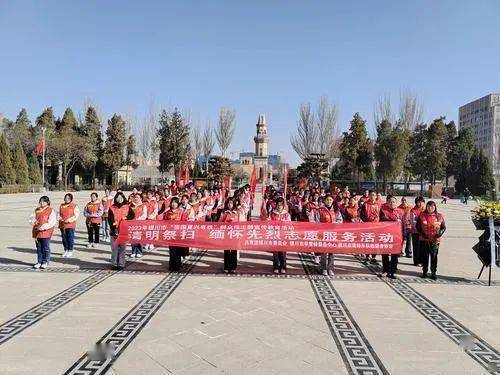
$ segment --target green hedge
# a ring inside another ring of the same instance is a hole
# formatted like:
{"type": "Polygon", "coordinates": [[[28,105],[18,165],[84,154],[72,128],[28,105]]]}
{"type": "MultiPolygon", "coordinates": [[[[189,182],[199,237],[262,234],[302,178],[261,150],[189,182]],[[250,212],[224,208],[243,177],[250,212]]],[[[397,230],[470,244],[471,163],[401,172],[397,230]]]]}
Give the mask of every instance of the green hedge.
{"type": "Polygon", "coordinates": [[[37,185],[12,185],[2,184],[4,185],[0,185],[0,194],[4,194],[23,193],[38,192],[41,186],[37,185]]]}

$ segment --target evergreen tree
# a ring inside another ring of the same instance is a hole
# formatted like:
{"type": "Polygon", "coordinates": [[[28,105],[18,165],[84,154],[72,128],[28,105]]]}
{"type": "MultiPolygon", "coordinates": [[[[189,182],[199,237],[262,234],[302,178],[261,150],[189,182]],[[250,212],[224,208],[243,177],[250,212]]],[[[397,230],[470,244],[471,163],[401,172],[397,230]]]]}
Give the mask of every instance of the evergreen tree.
{"type": "Polygon", "coordinates": [[[39,162],[34,152],[33,151],[30,155],[28,165],[29,177],[31,184],[39,185],[42,181],[42,179],[39,162]]]}
{"type": "Polygon", "coordinates": [[[108,122],[108,127],[106,131],[106,140],[104,148],[103,159],[105,164],[111,172],[114,179],[114,174],[125,164],[125,150],[127,142],[125,122],[120,115],[114,114],[112,118],[108,122]]]}
{"type": "Polygon", "coordinates": [[[370,141],[367,136],[366,121],[356,112],[351,122],[351,123],[349,132],[344,132],[342,142],[340,147],[341,163],[347,166],[352,172],[354,176],[352,177],[357,177],[358,185],[361,177],[361,173],[370,174],[372,167],[373,159],[370,141]]]}
{"type": "Polygon", "coordinates": [[[445,185],[448,186],[449,177],[454,174],[454,160],[457,137],[457,130],[454,121],[452,121],[446,124],[446,146],[447,150],[446,177],[446,181],[445,185]]]}
{"type": "Polygon", "coordinates": [[[428,139],[426,143],[427,148],[426,151],[426,157],[428,161],[427,165],[428,169],[428,176],[432,183],[435,184],[435,180],[446,177],[447,157],[447,131],[443,116],[432,122],[428,129],[427,134],[428,139]]]}
{"type": "Polygon", "coordinates": [[[23,149],[23,147],[19,139],[14,142],[14,147],[11,154],[12,155],[11,160],[12,164],[12,168],[14,169],[16,175],[15,184],[26,185],[30,183],[27,159],[23,149]]]}
{"type": "Polygon", "coordinates": [[[232,176],[233,172],[229,159],[224,157],[218,156],[212,156],[209,160],[209,169],[208,178],[214,182],[221,183],[225,177],[232,176]]]}
{"type": "Polygon", "coordinates": [[[164,109],[160,116],[160,126],[158,132],[160,154],[159,159],[160,164],[158,168],[161,173],[166,173],[172,169],[175,171],[189,158],[190,152],[190,133],[189,126],[185,124],[181,115],[177,108],[170,116],[164,109]]]}
{"type": "Polygon", "coordinates": [[[410,138],[410,150],[408,156],[408,162],[409,170],[413,176],[418,176],[420,180],[421,184],[421,194],[423,191],[423,182],[426,177],[428,169],[428,153],[427,155],[428,145],[427,147],[428,140],[427,131],[428,133],[427,125],[423,124],[418,124],[415,128],[413,133],[410,138]]]}
{"type": "Polygon", "coordinates": [[[89,106],[86,112],[84,122],[80,128],[81,133],[87,141],[88,149],[93,155],[96,161],[92,166],[92,182],[93,188],[95,184],[95,180],[97,173],[98,165],[102,165],[103,153],[102,125],[98,116],[97,112],[93,106],[89,106]]]}
{"type": "Polygon", "coordinates": [[[495,181],[492,173],[492,169],[491,164],[489,160],[483,153],[482,149],[475,148],[470,164],[470,170],[468,174],[469,178],[468,181],[468,185],[473,195],[485,195],[489,191],[494,190],[495,186],[495,181]]]}
{"type": "Polygon", "coordinates": [[[35,141],[33,137],[33,130],[32,125],[25,108],[22,108],[17,117],[15,122],[13,126],[12,136],[10,139],[10,143],[11,145],[15,143],[15,140],[20,140],[23,147],[24,152],[27,154],[32,151],[35,147],[35,141]]]}
{"type": "Polygon", "coordinates": [[[474,140],[474,134],[472,129],[468,128],[461,128],[454,142],[451,157],[451,171],[455,178],[455,190],[459,192],[463,192],[470,182],[471,160],[475,149],[474,140]]]}
{"type": "Polygon", "coordinates": [[[49,107],[44,110],[40,116],[38,116],[35,122],[36,125],[34,130],[37,137],[40,138],[41,131],[42,127],[46,129],[46,137],[49,138],[55,130],[56,126],[55,122],[56,122],[52,107],[49,107]]]}
{"type": "Polygon", "coordinates": [[[5,133],[2,133],[0,137],[0,184],[14,184],[16,179],[16,175],[11,163],[11,158],[9,146],[7,140],[5,133]]]}
{"type": "Polygon", "coordinates": [[[58,131],[62,132],[69,131],[76,131],[78,128],[78,124],[73,112],[71,108],[69,106],[65,111],[62,118],[59,123],[56,127],[58,131]]]}
{"type": "Polygon", "coordinates": [[[383,120],[377,127],[377,137],[375,145],[374,153],[376,164],[376,177],[382,179],[384,192],[386,189],[387,178],[393,174],[393,155],[394,147],[392,135],[393,131],[391,123],[387,120],[383,120]]]}

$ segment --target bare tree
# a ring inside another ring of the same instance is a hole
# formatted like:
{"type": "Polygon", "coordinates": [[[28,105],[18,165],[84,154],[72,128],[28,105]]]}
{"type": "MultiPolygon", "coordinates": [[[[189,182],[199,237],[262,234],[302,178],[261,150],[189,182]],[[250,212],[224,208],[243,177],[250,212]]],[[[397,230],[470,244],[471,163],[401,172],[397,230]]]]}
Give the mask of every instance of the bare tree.
{"type": "Polygon", "coordinates": [[[234,126],[235,116],[236,116],[234,111],[225,108],[221,108],[219,115],[219,120],[217,128],[215,130],[215,136],[222,155],[224,157],[226,156],[227,150],[230,146],[233,138],[235,129],[234,126]]]}
{"type": "Polygon", "coordinates": [[[416,94],[414,94],[408,90],[406,90],[400,94],[399,113],[399,123],[404,129],[409,130],[413,130],[416,125],[423,123],[424,110],[423,103],[420,102],[416,94]]]}
{"type": "Polygon", "coordinates": [[[338,148],[337,143],[339,137],[339,133],[337,121],[337,108],[335,104],[330,105],[327,97],[325,96],[320,98],[317,108],[316,119],[316,124],[318,136],[317,152],[325,155],[325,158],[329,161],[334,158],[338,148]]]}
{"type": "Polygon", "coordinates": [[[382,95],[377,101],[374,108],[374,121],[375,129],[382,121],[386,120],[392,124],[396,123],[395,122],[395,117],[392,110],[392,105],[390,95],[382,95]]]}
{"type": "Polygon", "coordinates": [[[203,133],[202,140],[202,148],[201,146],[202,153],[205,158],[206,164],[205,168],[205,172],[208,172],[208,160],[213,151],[215,144],[214,136],[212,128],[209,121],[207,121],[207,123],[203,133]]]}
{"type": "Polygon", "coordinates": [[[192,148],[194,155],[196,161],[201,154],[202,154],[203,148],[202,142],[201,131],[199,122],[197,122],[192,128],[192,141],[191,143],[193,147],[192,148]]]}
{"type": "Polygon", "coordinates": [[[317,151],[318,137],[319,136],[317,128],[314,121],[314,114],[311,108],[310,102],[305,104],[301,104],[299,112],[299,120],[297,124],[297,133],[291,137],[291,143],[292,147],[302,160],[303,160],[311,154],[317,151]]]}
{"type": "Polygon", "coordinates": [[[139,153],[145,161],[157,158],[158,146],[156,139],[159,118],[159,114],[155,105],[153,101],[151,101],[147,111],[139,128],[137,128],[135,132],[137,140],[138,149],[139,153]]]}

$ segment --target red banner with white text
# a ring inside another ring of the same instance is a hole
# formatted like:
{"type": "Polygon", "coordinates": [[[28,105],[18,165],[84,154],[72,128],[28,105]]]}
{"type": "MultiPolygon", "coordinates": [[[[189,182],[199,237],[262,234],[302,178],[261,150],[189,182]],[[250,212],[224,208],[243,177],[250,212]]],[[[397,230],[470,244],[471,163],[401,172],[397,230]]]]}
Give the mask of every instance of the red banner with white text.
{"type": "Polygon", "coordinates": [[[350,254],[400,254],[403,242],[401,223],[396,222],[324,224],[322,223],[267,221],[237,222],[232,223],[220,222],[166,221],[139,221],[132,220],[121,222],[117,243],[136,243],[199,248],[199,249],[220,250],[233,249],[259,251],[312,252],[350,254]]]}

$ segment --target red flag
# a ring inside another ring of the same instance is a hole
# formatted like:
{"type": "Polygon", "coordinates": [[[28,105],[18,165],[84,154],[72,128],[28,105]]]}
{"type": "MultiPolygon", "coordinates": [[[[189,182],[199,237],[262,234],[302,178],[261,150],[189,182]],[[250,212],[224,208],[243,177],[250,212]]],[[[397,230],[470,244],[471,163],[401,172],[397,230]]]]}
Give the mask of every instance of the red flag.
{"type": "Polygon", "coordinates": [[[308,181],[306,178],[301,178],[299,181],[299,187],[300,189],[304,189],[307,185],[308,181]]]}
{"type": "Polygon", "coordinates": [[[183,187],[184,186],[183,181],[183,179],[181,179],[182,173],[182,167],[180,164],[176,172],[176,183],[179,187],[183,187]]]}
{"type": "Polygon", "coordinates": [[[35,149],[35,153],[37,157],[38,156],[42,154],[45,149],[45,139],[42,138],[42,139],[35,149]]]}
{"type": "Polygon", "coordinates": [[[257,181],[257,168],[255,164],[253,167],[253,169],[250,178],[250,190],[252,193],[256,193],[255,192],[257,181]]]}
{"type": "Polygon", "coordinates": [[[287,184],[288,172],[286,164],[284,167],[283,180],[283,194],[285,199],[286,199],[287,191],[287,184]]]}
{"type": "Polygon", "coordinates": [[[190,174],[189,169],[189,162],[187,159],[185,163],[184,178],[184,186],[186,186],[189,182],[190,177],[189,174],[190,174]]]}

